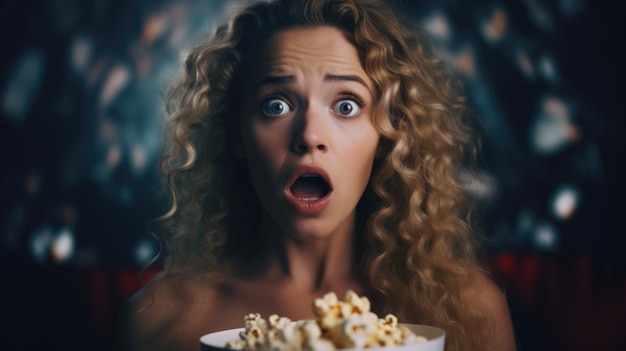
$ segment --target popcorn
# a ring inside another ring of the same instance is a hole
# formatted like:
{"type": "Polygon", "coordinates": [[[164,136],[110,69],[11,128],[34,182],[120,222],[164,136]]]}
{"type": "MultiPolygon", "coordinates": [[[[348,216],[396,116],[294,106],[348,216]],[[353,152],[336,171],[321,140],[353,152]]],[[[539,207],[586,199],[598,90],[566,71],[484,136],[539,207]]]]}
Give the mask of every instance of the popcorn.
{"type": "Polygon", "coordinates": [[[366,297],[360,297],[354,292],[350,290],[346,293],[345,301],[339,301],[335,293],[331,292],[314,301],[313,309],[316,319],[307,319],[293,322],[288,318],[272,314],[266,321],[257,313],[250,313],[244,317],[245,330],[240,333],[240,339],[227,342],[225,348],[237,350],[255,350],[298,351],[305,350],[320,351],[353,348],[360,349],[389,347],[423,343],[428,340],[422,336],[416,335],[406,327],[399,325],[396,317],[390,313],[382,319],[370,310],[370,300],[366,297]]]}

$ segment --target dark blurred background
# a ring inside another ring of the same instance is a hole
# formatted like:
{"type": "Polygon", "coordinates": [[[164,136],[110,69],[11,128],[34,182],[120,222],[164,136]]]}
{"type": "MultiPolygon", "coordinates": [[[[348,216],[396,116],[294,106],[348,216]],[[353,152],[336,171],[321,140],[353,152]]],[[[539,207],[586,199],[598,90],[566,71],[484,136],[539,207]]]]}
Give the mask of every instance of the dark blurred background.
{"type": "MultiPolygon", "coordinates": [[[[139,271],[159,250],[147,231],[147,222],[164,211],[157,169],[160,148],[164,86],[176,75],[182,51],[207,34],[218,17],[240,1],[212,0],[41,0],[4,0],[0,6],[1,63],[0,68],[0,135],[2,155],[0,249],[2,271],[1,346],[3,350],[60,349],[110,350],[120,304],[140,288],[139,271]]],[[[480,174],[465,174],[466,185],[479,202],[482,227],[487,240],[484,260],[508,294],[521,350],[625,350],[626,341],[622,335],[626,317],[626,240],[620,224],[626,190],[621,162],[624,158],[624,87],[623,20],[617,1],[541,0],[495,1],[479,0],[414,1],[388,1],[403,18],[427,32],[465,86],[470,106],[480,118],[483,143],[480,174]]],[[[149,280],[160,268],[159,262],[143,274],[149,280]]]]}

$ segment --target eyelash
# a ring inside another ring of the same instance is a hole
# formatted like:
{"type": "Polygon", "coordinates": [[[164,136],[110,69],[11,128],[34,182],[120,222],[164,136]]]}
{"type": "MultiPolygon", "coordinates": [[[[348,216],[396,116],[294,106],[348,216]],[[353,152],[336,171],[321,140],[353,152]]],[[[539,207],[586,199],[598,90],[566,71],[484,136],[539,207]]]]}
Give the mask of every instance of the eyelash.
{"type": "Polygon", "coordinates": [[[362,100],[355,96],[351,94],[341,94],[334,102],[331,107],[331,111],[341,117],[341,118],[350,119],[356,118],[361,115],[363,109],[365,105],[362,100]],[[352,108],[345,114],[341,111],[337,110],[338,106],[340,109],[339,105],[345,103],[345,101],[349,101],[353,103],[357,106],[355,111],[352,110],[352,108]]]}
{"type": "MultiPolygon", "coordinates": [[[[343,93],[333,102],[332,106],[343,100],[349,100],[355,102],[359,107],[361,109],[365,107],[365,103],[361,99],[356,96],[351,94],[347,94],[343,93]]],[[[274,95],[270,95],[266,97],[263,101],[261,105],[261,109],[263,109],[264,104],[274,99],[279,99],[285,102],[289,106],[292,111],[294,108],[291,102],[285,96],[278,94],[274,95]]],[[[267,116],[270,117],[279,117],[277,116],[267,116]]],[[[266,116],[268,115],[264,113],[266,116]]]]}
{"type": "Polygon", "coordinates": [[[361,108],[365,107],[365,105],[362,100],[357,97],[353,95],[347,94],[343,94],[339,96],[335,103],[342,100],[350,100],[356,102],[361,108]]]}
{"type": "Polygon", "coordinates": [[[285,96],[278,94],[272,94],[263,99],[261,105],[261,111],[264,116],[271,118],[276,118],[280,116],[274,116],[268,115],[263,111],[265,104],[272,100],[276,100],[277,99],[282,101],[286,103],[293,112],[294,107],[292,103],[285,96]]]}

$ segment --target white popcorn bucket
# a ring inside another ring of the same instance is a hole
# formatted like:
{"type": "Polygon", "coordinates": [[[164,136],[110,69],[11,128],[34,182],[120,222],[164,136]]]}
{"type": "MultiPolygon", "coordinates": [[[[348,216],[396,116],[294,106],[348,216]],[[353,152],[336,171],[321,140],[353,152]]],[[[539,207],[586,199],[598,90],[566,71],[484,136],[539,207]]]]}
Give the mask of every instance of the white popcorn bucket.
{"type": "MultiPolygon", "coordinates": [[[[412,324],[406,324],[398,323],[398,326],[405,326],[418,336],[423,336],[428,340],[424,343],[382,348],[368,348],[369,351],[444,351],[445,331],[436,327],[412,324]]],[[[224,348],[227,342],[238,339],[240,333],[246,328],[239,328],[206,334],[200,338],[201,351],[227,351],[231,349],[224,348]]],[[[356,349],[341,349],[345,351],[356,351],[356,349]]]]}

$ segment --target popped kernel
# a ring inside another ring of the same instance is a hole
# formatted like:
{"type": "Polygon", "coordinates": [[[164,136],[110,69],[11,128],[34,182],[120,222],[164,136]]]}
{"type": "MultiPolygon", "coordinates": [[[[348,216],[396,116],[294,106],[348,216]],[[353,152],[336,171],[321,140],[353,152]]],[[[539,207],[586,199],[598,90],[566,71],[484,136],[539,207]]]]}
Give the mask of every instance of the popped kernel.
{"type": "Polygon", "coordinates": [[[240,333],[240,339],[227,342],[226,348],[237,350],[275,350],[279,351],[324,350],[334,350],[350,348],[362,349],[388,347],[423,343],[428,340],[422,336],[416,335],[406,327],[398,324],[398,320],[393,314],[389,314],[382,318],[370,311],[371,305],[368,297],[361,297],[350,290],[346,293],[345,301],[339,301],[335,293],[331,292],[315,300],[313,304],[313,311],[316,318],[293,322],[288,318],[272,314],[266,321],[257,313],[250,313],[244,317],[245,330],[240,333]]]}

